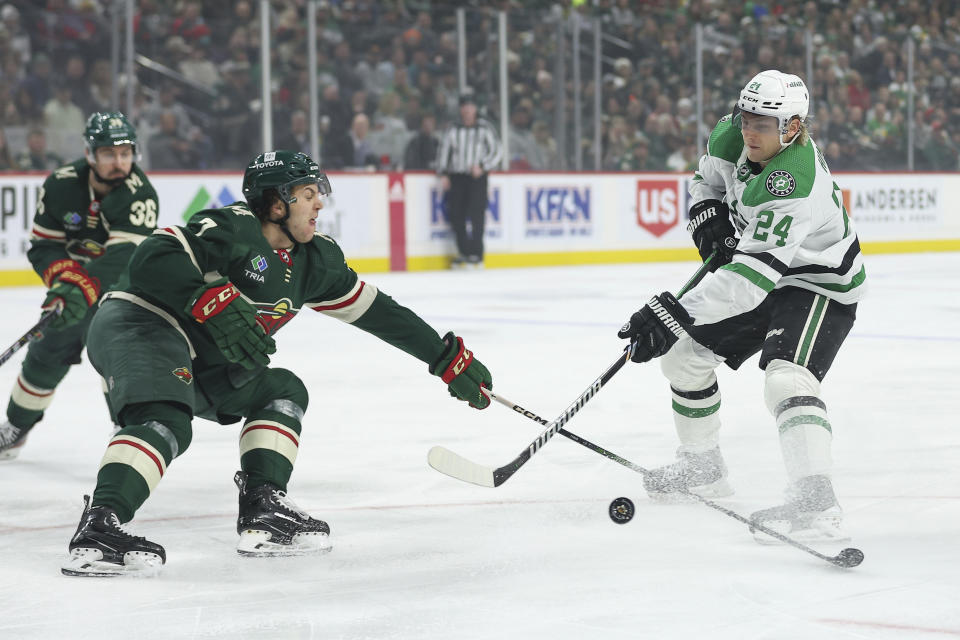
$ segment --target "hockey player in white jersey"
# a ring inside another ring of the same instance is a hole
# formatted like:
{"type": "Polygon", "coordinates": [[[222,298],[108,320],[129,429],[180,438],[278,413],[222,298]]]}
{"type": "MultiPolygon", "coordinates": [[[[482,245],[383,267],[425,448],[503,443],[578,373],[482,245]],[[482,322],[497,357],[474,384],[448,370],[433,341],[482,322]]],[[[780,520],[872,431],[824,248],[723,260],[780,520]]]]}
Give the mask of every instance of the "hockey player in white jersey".
{"type": "Polygon", "coordinates": [[[822,381],[855,320],[856,307],[865,290],[865,274],[858,239],[822,153],[809,136],[806,120],[809,106],[808,90],[799,77],[772,69],[758,74],[741,90],[735,111],[718,121],[692,182],[689,230],[704,261],[714,253],[710,273],[680,301],[668,292],[655,296],[626,323],[617,335],[637,343],[633,360],[640,363],[659,356],[663,373],[671,384],[675,426],[681,443],[674,463],[652,470],[643,480],[651,497],[667,497],[689,492],[715,497],[733,494],[719,446],[720,396],[715,369],[724,362],[734,370],[759,351],[759,365],[765,372],[764,399],[777,427],[788,480],[786,503],[751,514],[751,519],[802,540],[845,539],[840,527],[842,513],[832,487],[831,427],[820,391],[822,381]]]}

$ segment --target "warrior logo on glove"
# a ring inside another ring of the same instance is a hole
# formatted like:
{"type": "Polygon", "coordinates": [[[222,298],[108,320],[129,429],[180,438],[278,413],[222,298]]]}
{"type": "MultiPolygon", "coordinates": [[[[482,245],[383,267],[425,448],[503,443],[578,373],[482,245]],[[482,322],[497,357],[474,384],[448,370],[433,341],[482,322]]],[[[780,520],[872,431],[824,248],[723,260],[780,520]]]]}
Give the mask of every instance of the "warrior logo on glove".
{"type": "Polygon", "coordinates": [[[641,363],[663,355],[682,337],[686,334],[686,328],[692,326],[695,321],[671,293],[665,292],[653,297],[645,306],[631,316],[630,320],[623,325],[618,333],[618,338],[631,340],[631,361],[641,363]]]}

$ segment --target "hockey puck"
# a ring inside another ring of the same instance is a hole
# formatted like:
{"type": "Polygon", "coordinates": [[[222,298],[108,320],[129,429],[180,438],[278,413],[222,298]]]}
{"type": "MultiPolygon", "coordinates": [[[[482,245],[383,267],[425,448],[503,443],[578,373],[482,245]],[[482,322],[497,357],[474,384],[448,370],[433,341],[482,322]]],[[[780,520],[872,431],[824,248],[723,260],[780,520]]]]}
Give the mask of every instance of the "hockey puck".
{"type": "Polygon", "coordinates": [[[854,548],[845,548],[836,556],[835,563],[839,566],[846,568],[851,568],[860,565],[864,558],[864,554],[861,550],[854,548]]]}
{"type": "Polygon", "coordinates": [[[632,520],[635,513],[635,507],[633,502],[627,497],[618,497],[611,502],[608,509],[608,513],[612,521],[618,524],[625,524],[632,520]]]}

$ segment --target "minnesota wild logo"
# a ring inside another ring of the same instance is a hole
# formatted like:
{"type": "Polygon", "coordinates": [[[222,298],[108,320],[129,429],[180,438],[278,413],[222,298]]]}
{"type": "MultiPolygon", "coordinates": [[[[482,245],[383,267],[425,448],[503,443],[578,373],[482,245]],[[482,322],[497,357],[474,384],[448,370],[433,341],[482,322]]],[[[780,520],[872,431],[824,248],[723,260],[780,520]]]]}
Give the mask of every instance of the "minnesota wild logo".
{"type": "Polygon", "coordinates": [[[188,385],[192,383],[193,378],[192,374],[187,367],[179,367],[172,371],[173,375],[177,377],[179,380],[188,385]]]}
{"type": "Polygon", "coordinates": [[[296,315],[297,310],[293,308],[291,299],[284,298],[274,303],[256,303],[257,310],[262,324],[266,326],[270,335],[274,334],[277,330],[292,319],[296,315]]]}

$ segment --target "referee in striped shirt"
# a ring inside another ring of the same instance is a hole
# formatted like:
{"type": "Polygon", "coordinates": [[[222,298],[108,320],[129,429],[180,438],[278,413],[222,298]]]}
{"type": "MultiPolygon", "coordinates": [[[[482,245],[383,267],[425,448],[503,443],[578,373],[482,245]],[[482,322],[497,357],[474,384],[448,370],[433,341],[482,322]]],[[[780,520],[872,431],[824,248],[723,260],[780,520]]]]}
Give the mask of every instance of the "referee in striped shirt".
{"type": "Polygon", "coordinates": [[[454,232],[458,255],[453,259],[451,268],[460,268],[466,266],[481,268],[483,264],[483,239],[486,209],[488,202],[488,172],[497,166],[502,156],[502,148],[495,132],[490,124],[477,118],[477,106],[471,94],[464,94],[459,99],[461,122],[450,127],[443,137],[439,146],[436,166],[441,178],[442,190],[448,191],[447,206],[450,224],[454,232]]]}

